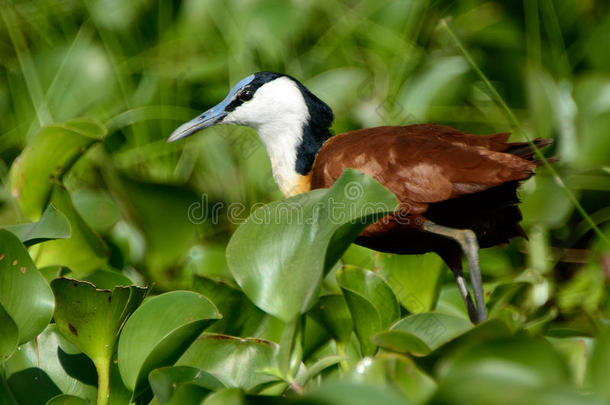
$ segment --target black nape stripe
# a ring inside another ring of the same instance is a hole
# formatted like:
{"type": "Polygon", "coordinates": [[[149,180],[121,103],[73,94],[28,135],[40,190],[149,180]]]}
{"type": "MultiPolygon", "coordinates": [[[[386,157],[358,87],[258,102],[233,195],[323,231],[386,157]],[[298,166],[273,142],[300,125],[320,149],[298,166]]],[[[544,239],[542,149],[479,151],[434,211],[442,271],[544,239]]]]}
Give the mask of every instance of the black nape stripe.
{"type": "Polygon", "coordinates": [[[295,167],[296,172],[304,176],[311,171],[316,155],[326,140],[332,136],[330,128],[334,118],[333,113],[330,107],[311,92],[296,79],[292,78],[296,82],[303,96],[310,115],[309,120],[303,124],[303,135],[302,140],[297,149],[297,155],[295,167]]]}

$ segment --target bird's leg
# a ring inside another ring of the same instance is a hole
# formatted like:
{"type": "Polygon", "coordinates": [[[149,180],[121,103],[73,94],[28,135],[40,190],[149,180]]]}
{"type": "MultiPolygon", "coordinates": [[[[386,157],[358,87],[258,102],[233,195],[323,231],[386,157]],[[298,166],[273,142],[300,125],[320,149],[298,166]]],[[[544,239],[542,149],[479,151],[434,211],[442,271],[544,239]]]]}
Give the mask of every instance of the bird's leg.
{"type": "Polygon", "coordinates": [[[460,267],[453,269],[460,292],[466,304],[471,320],[475,323],[479,323],[487,319],[486,313],[478,253],[479,248],[476,236],[472,230],[466,229],[456,229],[439,225],[425,219],[422,225],[422,230],[450,238],[458,242],[468,261],[470,272],[470,277],[476,304],[476,308],[471,308],[472,302],[469,296],[467,287],[460,267]]]}

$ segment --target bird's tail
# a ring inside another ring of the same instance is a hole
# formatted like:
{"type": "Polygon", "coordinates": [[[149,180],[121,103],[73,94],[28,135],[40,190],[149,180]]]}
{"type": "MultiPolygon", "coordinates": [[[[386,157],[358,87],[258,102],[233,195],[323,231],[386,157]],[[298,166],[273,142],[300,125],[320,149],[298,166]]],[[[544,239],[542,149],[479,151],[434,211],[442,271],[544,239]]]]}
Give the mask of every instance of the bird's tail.
{"type": "MultiPolygon", "coordinates": [[[[508,147],[504,152],[518,156],[524,159],[532,161],[538,166],[542,165],[542,160],[534,159],[535,153],[533,146],[528,142],[516,142],[514,143],[510,143],[508,147]]],[[[535,146],[539,149],[545,148],[553,143],[553,139],[545,138],[537,138],[532,141],[535,146]]],[[[559,161],[559,157],[551,157],[546,159],[549,163],[553,163],[559,161]]]]}

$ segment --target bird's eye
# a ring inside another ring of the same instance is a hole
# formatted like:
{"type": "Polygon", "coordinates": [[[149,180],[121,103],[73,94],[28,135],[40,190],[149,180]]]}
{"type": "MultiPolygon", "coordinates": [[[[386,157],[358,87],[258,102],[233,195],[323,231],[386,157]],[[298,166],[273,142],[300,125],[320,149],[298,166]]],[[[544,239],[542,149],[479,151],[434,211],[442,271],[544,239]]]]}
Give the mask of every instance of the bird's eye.
{"type": "Polygon", "coordinates": [[[244,101],[248,101],[252,99],[253,95],[253,93],[249,90],[245,90],[241,92],[239,96],[240,100],[244,101]]]}

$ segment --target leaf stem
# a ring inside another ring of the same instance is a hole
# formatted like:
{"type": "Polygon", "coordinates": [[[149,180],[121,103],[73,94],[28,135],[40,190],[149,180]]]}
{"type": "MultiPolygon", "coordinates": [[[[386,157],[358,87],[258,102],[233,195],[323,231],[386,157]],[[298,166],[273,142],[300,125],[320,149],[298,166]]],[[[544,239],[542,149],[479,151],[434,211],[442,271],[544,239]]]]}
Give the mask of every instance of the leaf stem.
{"type": "Polygon", "coordinates": [[[522,127],[514,114],[489,80],[478,66],[455,33],[454,33],[446,19],[442,19],[440,23],[441,27],[444,28],[473,69],[485,84],[492,96],[504,111],[510,123],[526,140],[531,146],[535,153],[537,159],[541,161],[551,174],[555,182],[565,193],[576,209],[599,237],[602,240],[608,245],[610,245],[610,240],[601,230],[584,209],[573,192],[566,186],[563,180],[555,169],[548,161],[539,148],[535,145],[530,137],[522,127]]]}
{"type": "Polygon", "coordinates": [[[110,375],[109,371],[110,365],[110,358],[103,357],[105,358],[99,358],[94,361],[98,376],[98,384],[97,401],[97,405],[107,405],[109,401],[110,391],[110,375]]]}
{"type": "Polygon", "coordinates": [[[337,353],[341,358],[339,365],[340,363],[341,370],[345,372],[349,371],[349,365],[347,361],[346,346],[347,344],[343,342],[336,342],[337,352],[337,353]]]}

